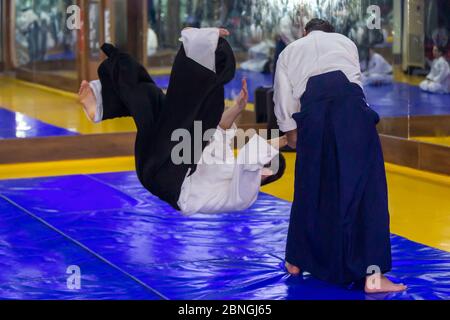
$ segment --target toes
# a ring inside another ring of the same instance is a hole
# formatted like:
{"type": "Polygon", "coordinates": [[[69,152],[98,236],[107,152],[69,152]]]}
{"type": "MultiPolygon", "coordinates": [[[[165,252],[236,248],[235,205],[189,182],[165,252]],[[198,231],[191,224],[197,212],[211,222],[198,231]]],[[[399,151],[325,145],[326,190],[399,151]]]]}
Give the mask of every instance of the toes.
{"type": "Polygon", "coordinates": [[[296,276],[300,274],[301,273],[299,268],[288,263],[286,263],[285,266],[289,274],[296,276]]]}
{"type": "Polygon", "coordinates": [[[405,285],[402,284],[398,286],[398,290],[399,292],[404,291],[405,291],[409,288],[405,285]]]}

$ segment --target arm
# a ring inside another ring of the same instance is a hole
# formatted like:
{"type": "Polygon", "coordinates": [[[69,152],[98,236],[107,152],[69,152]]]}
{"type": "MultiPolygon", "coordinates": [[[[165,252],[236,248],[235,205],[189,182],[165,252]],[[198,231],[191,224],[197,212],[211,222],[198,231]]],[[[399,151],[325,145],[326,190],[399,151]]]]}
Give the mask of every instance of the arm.
{"type": "Polygon", "coordinates": [[[261,186],[262,170],[264,166],[275,158],[280,153],[268,141],[256,134],[255,134],[243,148],[239,152],[236,161],[236,163],[224,206],[221,210],[225,212],[230,211],[243,210],[249,208],[257,199],[261,186]]]}
{"type": "Polygon", "coordinates": [[[437,83],[443,83],[449,76],[450,72],[448,63],[445,61],[440,61],[437,65],[437,74],[431,80],[437,83]]]}
{"type": "Polygon", "coordinates": [[[434,82],[435,80],[435,74],[439,72],[438,64],[437,60],[433,60],[431,64],[431,68],[429,73],[426,77],[427,80],[434,82]]]}
{"type": "Polygon", "coordinates": [[[247,82],[245,78],[242,81],[242,88],[240,93],[238,97],[236,97],[235,104],[234,106],[225,110],[222,116],[221,121],[219,125],[222,129],[227,129],[231,128],[236,120],[242,112],[246,107],[248,102],[248,91],[247,82]]]}
{"type": "Polygon", "coordinates": [[[297,126],[296,122],[292,117],[293,114],[300,111],[300,100],[293,96],[293,88],[288,76],[286,65],[284,61],[286,57],[282,54],[277,64],[277,69],[275,78],[274,93],[275,113],[281,131],[285,132],[288,139],[288,145],[292,148],[296,149],[297,131],[297,126]]]}
{"type": "Polygon", "coordinates": [[[297,145],[297,137],[298,133],[296,128],[295,130],[294,130],[287,132],[286,131],[286,136],[288,143],[287,143],[290,148],[295,149],[296,149],[297,145]]]}

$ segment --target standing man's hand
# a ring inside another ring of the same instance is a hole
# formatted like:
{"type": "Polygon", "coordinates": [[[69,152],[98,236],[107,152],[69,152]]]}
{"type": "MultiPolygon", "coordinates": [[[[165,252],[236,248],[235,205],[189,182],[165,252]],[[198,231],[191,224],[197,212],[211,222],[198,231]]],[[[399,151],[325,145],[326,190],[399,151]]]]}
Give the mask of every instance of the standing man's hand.
{"type": "Polygon", "coordinates": [[[293,130],[288,132],[287,131],[286,135],[288,142],[288,146],[293,149],[295,150],[297,146],[297,130],[293,130]]]}

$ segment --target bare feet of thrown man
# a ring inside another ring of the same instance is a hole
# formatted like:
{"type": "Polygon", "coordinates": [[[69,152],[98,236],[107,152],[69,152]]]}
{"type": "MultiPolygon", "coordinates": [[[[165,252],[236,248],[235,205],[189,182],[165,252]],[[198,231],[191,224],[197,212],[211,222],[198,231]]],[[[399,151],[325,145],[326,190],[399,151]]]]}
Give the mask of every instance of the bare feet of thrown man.
{"type": "Polygon", "coordinates": [[[96,113],[96,99],[93,91],[88,82],[84,80],[81,84],[80,89],[78,94],[79,96],[79,100],[83,105],[84,110],[87,115],[91,121],[94,121],[96,113]]]}
{"type": "Polygon", "coordinates": [[[400,284],[396,284],[391,281],[383,275],[378,274],[374,274],[366,278],[365,292],[370,294],[371,293],[382,293],[397,292],[401,292],[407,290],[407,286],[400,284]]]}
{"type": "Polygon", "coordinates": [[[301,270],[297,267],[293,265],[288,262],[286,262],[285,264],[286,270],[287,268],[288,273],[294,276],[297,276],[301,274],[301,270]]]}

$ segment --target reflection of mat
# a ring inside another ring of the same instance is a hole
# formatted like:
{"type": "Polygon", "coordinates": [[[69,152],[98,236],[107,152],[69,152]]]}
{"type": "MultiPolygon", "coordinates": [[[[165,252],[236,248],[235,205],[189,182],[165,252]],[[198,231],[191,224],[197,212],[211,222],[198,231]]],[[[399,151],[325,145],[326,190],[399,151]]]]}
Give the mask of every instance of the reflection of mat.
{"type": "MultiPolygon", "coordinates": [[[[374,87],[365,87],[366,96],[370,105],[383,117],[413,115],[437,115],[450,114],[450,95],[433,94],[422,92],[419,87],[403,83],[396,82],[392,85],[374,87]]],[[[241,80],[243,77],[247,78],[249,86],[249,102],[254,102],[254,93],[255,89],[261,86],[272,86],[272,75],[249,71],[237,70],[235,78],[226,87],[225,94],[227,99],[233,99],[238,94],[241,87],[241,80]]],[[[155,76],[154,78],[158,85],[163,88],[167,88],[169,81],[169,76],[155,76]]]]}
{"type": "Polygon", "coordinates": [[[41,299],[58,298],[117,299],[121,298],[148,299],[166,298],[175,299],[435,299],[450,299],[450,277],[447,271],[450,260],[450,254],[418,244],[397,236],[392,237],[394,266],[390,276],[409,285],[409,292],[393,295],[366,296],[360,291],[325,284],[308,276],[303,279],[288,277],[281,267],[290,210],[290,203],[262,193],[254,207],[245,212],[185,218],[151,195],[141,187],[134,173],[97,174],[62,177],[0,181],[0,255],[8,258],[0,261],[0,298],[30,298],[41,299]],[[75,264],[81,268],[81,290],[73,291],[66,288],[66,268],[75,264]]]}
{"type": "Polygon", "coordinates": [[[434,144],[438,144],[443,145],[450,146],[450,137],[413,137],[410,139],[434,144]]]}
{"type": "Polygon", "coordinates": [[[58,136],[77,135],[77,134],[66,129],[45,123],[27,116],[21,113],[10,111],[0,107],[0,139],[23,138],[54,136],[58,136]]]}
{"type": "Polygon", "coordinates": [[[365,90],[368,102],[380,115],[385,117],[392,116],[401,116],[410,115],[414,116],[423,115],[443,115],[450,114],[450,95],[432,94],[421,91],[419,87],[401,83],[395,83],[391,85],[376,87],[366,87],[365,90]]]}

